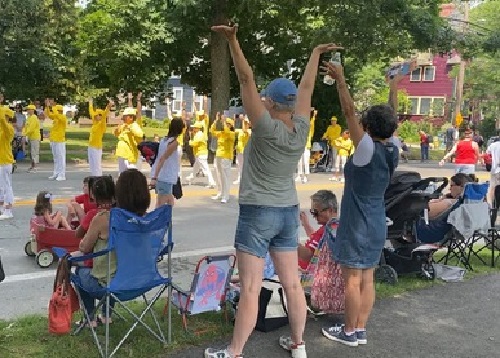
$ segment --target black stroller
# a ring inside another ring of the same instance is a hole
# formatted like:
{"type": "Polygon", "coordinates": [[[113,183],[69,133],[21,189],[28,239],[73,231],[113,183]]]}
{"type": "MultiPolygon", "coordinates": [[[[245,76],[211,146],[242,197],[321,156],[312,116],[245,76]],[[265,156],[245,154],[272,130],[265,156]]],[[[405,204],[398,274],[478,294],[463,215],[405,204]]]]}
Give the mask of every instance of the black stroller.
{"type": "Polygon", "coordinates": [[[432,255],[437,250],[407,239],[416,237],[415,228],[416,223],[429,206],[429,200],[439,198],[443,189],[448,185],[448,179],[443,177],[431,177],[422,179],[418,172],[410,172],[396,171],[393,176],[385,195],[385,203],[388,226],[388,233],[387,238],[391,243],[390,247],[384,248],[381,257],[380,264],[375,273],[377,281],[392,283],[396,283],[399,274],[416,274],[427,279],[435,279],[432,255]]]}

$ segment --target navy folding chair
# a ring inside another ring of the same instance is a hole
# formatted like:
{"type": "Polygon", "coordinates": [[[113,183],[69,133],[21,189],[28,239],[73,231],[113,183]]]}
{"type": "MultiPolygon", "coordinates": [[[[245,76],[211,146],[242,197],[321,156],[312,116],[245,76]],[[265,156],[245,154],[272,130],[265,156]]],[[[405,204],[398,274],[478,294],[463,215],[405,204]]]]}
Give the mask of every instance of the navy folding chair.
{"type": "MultiPolygon", "coordinates": [[[[101,356],[106,358],[111,357],[115,354],[135,328],[140,324],[146,328],[154,337],[164,344],[171,342],[171,311],[168,312],[168,340],[166,340],[157,318],[152,308],[164,291],[168,288],[169,300],[172,296],[171,277],[171,253],[173,246],[171,225],[172,207],[165,205],[142,217],[118,208],[111,209],[108,246],[105,250],[80,257],[69,258],[70,263],[108,254],[108,283],[98,295],[99,302],[95,309],[96,313],[103,304],[106,308],[106,317],[110,317],[110,300],[113,300],[134,318],[134,322],[110,354],[110,341],[109,318],[106,322],[106,329],[104,350],[98,338],[94,328],[90,327],[95,342],[101,356]],[[124,302],[136,299],[141,296],[146,306],[139,315],[126,306],[124,302]],[[165,278],[159,273],[157,265],[159,256],[168,255],[168,274],[165,278]],[[110,272],[112,251],[116,256],[116,271],[112,278],[110,272]],[[143,320],[148,312],[151,316],[156,327],[152,327],[143,320]],[[156,288],[157,289],[150,299],[146,298],[146,293],[156,288]]],[[[72,283],[76,286],[80,286],[78,275],[72,275],[72,283]]],[[[90,321],[88,312],[83,309],[86,323],[90,321]]],[[[60,250],[56,250],[57,254],[61,256],[60,250]]]]}

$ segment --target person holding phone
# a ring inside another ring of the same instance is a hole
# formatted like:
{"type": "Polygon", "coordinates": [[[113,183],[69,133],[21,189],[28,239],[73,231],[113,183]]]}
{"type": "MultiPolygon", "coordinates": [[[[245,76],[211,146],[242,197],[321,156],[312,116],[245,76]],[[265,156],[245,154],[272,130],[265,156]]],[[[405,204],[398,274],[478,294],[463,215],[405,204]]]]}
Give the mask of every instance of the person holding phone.
{"type": "Polygon", "coordinates": [[[379,264],[387,233],[384,199],[385,192],[398,161],[398,149],[389,140],[397,128],[397,85],[404,76],[397,74],[389,81],[390,87],[389,105],[374,105],[365,110],[360,119],[356,114],[354,103],[348,89],[342,66],[324,61],[322,69],[335,80],[343,113],[346,117],[349,133],[356,149],[347,162],[344,169],[345,183],[341,206],[341,214],[337,236],[332,249],[334,260],[340,264],[345,283],[345,326],[339,330],[337,326],[322,328],[323,336],[352,347],[367,343],[366,323],[372,310],[375,298],[374,269],[379,264]]]}
{"type": "Polygon", "coordinates": [[[286,296],[292,337],[281,337],[279,342],[282,347],[290,352],[293,358],[307,358],[303,335],[306,318],[306,302],[297,271],[297,246],[299,219],[299,203],[294,180],[294,176],[298,161],[303,153],[309,133],[311,100],[321,54],[338,48],[332,44],[319,45],[313,51],[298,88],[290,79],[276,78],[259,94],[252,69],[246,59],[236,36],[237,25],[211,27],[215,31],[227,39],[239,83],[244,110],[247,114],[252,126],[252,135],[244,151],[244,162],[239,194],[239,215],[235,238],[235,244],[241,288],[232,341],[228,347],[221,350],[208,348],[205,352],[205,358],[231,358],[242,357],[243,347],[255,327],[266,253],[270,253],[286,296]]]}

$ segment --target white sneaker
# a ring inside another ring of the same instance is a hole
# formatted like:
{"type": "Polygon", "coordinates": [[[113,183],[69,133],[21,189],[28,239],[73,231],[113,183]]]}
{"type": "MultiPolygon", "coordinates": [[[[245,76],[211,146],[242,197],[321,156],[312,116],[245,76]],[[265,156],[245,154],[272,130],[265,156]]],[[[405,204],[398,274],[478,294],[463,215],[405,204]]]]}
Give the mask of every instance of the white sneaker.
{"type": "Polygon", "coordinates": [[[188,183],[188,185],[191,185],[191,183],[194,178],[192,175],[190,175],[185,178],[185,179],[188,183]]]}
{"type": "Polygon", "coordinates": [[[226,199],[221,199],[221,203],[224,204],[225,204],[229,201],[226,199]]]}
{"type": "Polygon", "coordinates": [[[301,178],[302,177],[298,176],[295,178],[295,182],[300,182],[301,180],[301,178]]]}
{"type": "Polygon", "coordinates": [[[331,177],[327,180],[332,181],[336,181],[339,180],[335,177],[331,177]]]}
{"type": "Polygon", "coordinates": [[[343,177],[341,177],[339,181],[341,182],[345,182],[345,178],[343,177]]]}
{"type": "Polygon", "coordinates": [[[307,176],[306,178],[305,175],[302,179],[302,183],[304,184],[308,182],[307,176]]]}
{"type": "Polygon", "coordinates": [[[0,215],[0,220],[5,220],[13,218],[13,215],[12,210],[8,209],[5,209],[2,215],[0,215]]]}
{"type": "Polygon", "coordinates": [[[37,168],[29,168],[27,171],[27,173],[37,173],[37,168]]]}
{"type": "Polygon", "coordinates": [[[282,335],[279,339],[279,343],[282,348],[290,352],[291,352],[291,357],[294,358],[307,358],[307,355],[305,347],[305,343],[303,341],[302,343],[297,345],[292,341],[291,337],[283,336],[282,335]]]}
{"type": "Polygon", "coordinates": [[[240,180],[235,180],[233,183],[233,185],[239,185],[240,184],[240,180]]]}
{"type": "Polygon", "coordinates": [[[239,358],[243,357],[242,355],[234,356],[233,356],[226,347],[226,349],[218,350],[220,349],[207,348],[204,352],[204,357],[207,358],[239,358]]]}
{"type": "Polygon", "coordinates": [[[206,188],[213,189],[215,188],[215,184],[208,184],[206,187],[206,188]]]}
{"type": "Polygon", "coordinates": [[[57,176],[55,180],[58,181],[66,181],[66,177],[64,176],[57,176]]]}
{"type": "Polygon", "coordinates": [[[50,180],[55,180],[57,177],[57,175],[53,175],[47,178],[50,180]]]}
{"type": "Polygon", "coordinates": [[[221,194],[217,194],[217,195],[211,197],[212,200],[219,200],[223,197],[222,196],[221,194]]]}

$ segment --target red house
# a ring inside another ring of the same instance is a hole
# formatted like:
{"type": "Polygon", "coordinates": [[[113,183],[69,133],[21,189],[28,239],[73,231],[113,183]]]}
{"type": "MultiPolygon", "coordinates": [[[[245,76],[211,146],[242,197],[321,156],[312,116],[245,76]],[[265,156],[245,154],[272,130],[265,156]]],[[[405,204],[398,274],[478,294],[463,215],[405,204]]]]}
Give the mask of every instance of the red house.
{"type": "MultiPolygon", "coordinates": [[[[452,105],[456,91],[456,78],[451,78],[450,73],[454,66],[460,64],[460,56],[455,52],[448,54],[442,54],[420,53],[417,56],[417,62],[418,68],[400,82],[399,89],[404,89],[407,93],[411,104],[403,115],[404,118],[418,121],[424,118],[428,118],[437,125],[441,124],[449,118],[452,105]]],[[[444,17],[457,16],[455,13],[457,9],[454,4],[443,4],[441,8],[440,16],[444,17]]]]}

